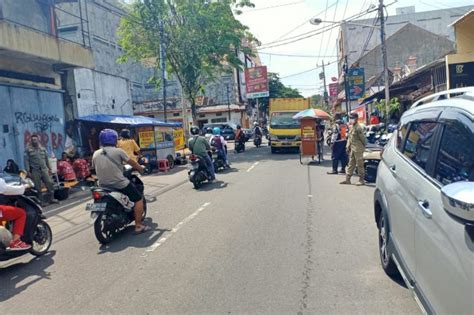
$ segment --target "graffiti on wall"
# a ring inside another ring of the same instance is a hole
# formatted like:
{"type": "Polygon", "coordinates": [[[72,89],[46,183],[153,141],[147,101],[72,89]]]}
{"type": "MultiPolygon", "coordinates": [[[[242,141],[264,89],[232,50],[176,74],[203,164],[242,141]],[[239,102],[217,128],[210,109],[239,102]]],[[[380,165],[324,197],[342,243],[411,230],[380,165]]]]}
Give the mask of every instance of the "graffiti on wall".
{"type": "Polygon", "coordinates": [[[44,147],[53,149],[54,150],[62,148],[64,136],[60,131],[57,131],[56,125],[62,126],[61,121],[57,115],[53,114],[44,114],[24,112],[15,112],[14,115],[16,124],[23,132],[23,139],[25,147],[29,143],[32,135],[36,133],[39,137],[41,143],[44,147]]]}

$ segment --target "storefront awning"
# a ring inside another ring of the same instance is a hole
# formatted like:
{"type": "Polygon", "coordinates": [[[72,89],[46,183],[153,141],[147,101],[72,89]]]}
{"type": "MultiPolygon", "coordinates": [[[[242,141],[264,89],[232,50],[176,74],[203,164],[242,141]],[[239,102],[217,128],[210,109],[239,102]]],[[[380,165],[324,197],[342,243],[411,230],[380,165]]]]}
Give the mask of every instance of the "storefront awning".
{"type": "Polygon", "coordinates": [[[174,122],[172,123],[160,121],[156,119],[148,117],[142,116],[135,116],[115,115],[111,115],[100,114],[96,115],[92,115],[81,117],[76,119],[77,121],[88,122],[102,123],[106,124],[125,125],[132,127],[156,126],[167,127],[181,127],[183,123],[178,123],[174,122]]]}

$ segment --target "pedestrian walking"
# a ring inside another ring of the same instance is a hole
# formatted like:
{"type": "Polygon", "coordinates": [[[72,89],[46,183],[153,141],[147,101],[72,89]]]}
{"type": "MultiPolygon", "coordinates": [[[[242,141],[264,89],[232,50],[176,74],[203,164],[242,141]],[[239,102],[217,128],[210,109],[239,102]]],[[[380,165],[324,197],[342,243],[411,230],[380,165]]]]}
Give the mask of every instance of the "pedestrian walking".
{"type": "MultiPolygon", "coordinates": [[[[51,171],[49,164],[48,158],[48,154],[45,148],[41,146],[39,142],[39,138],[37,134],[33,134],[29,143],[25,150],[24,158],[25,168],[28,173],[28,176],[32,179],[39,196],[41,193],[42,183],[44,183],[49,193],[54,197],[54,190],[52,180],[50,175],[51,171]]],[[[56,203],[59,201],[52,197],[51,202],[56,203]]]]}
{"type": "Polygon", "coordinates": [[[317,118],[315,127],[316,133],[316,144],[317,152],[319,160],[324,160],[323,156],[324,156],[323,148],[324,146],[324,134],[325,128],[320,119],[318,119],[317,118]]]}
{"type": "Polygon", "coordinates": [[[332,171],[326,173],[331,175],[340,173],[345,175],[346,171],[346,166],[348,162],[348,156],[346,150],[348,130],[348,126],[343,122],[341,113],[335,113],[335,122],[332,133],[331,137],[332,163],[332,171]],[[341,169],[338,173],[338,167],[340,161],[341,169]]]}
{"type": "Polygon", "coordinates": [[[349,161],[349,165],[346,176],[346,179],[339,184],[351,184],[351,178],[356,167],[357,166],[359,177],[359,181],[356,185],[360,186],[365,184],[364,179],[365,174],[363,154],[365,149],[366,141],[364,132],[364,128],[358,123],[358,113],[350,113],[350,122],[352,125],[349,135],[349,139],[347,144],[346,149],[350,157],[349,161]]]}

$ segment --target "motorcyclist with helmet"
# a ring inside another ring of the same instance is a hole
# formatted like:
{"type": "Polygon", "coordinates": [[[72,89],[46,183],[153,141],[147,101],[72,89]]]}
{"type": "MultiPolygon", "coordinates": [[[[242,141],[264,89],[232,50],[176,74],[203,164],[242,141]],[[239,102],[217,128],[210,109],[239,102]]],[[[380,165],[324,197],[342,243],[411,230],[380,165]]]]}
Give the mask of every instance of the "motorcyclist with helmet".
{"type": "Polygon", "coordinates": [[[259,122],[254,122],[254,134],[255,136],[259,136],[262,137],[263,135],[262,131],[258,123],[259,122]]]}
{"type": "Polygon", "coordinates": [[[150,231],[150,227],[142,224],[143,204],[143,196],[133,184],[123,175],[123,164],[129,164],[134,169],[141,173],[143,172],[143,167],[132,158],[128,156],[126,152],[121,148],[117,148],[118,136],[117,131],[110,129],[105,129],[100,132],[99,139],[102,147],[93,154],[92,163],[97,175],[100,186],[109,189],[115,190],[120,192],[127,196],[134,204],[135,229],[135,233],[138,234],[145,232],[150,231]]]}
{"type": "Polygon", "coordinates": [[[126,152],[129,157],[135,161],[138,161],[138,157],[140,153],[140,148],[134,139],[131,138],[131,133],[129,129],[122,129],[120,133],[121,139],[118,140],[118,142],[117,147],[122,149],[126,152]]]}
{"type": "Polygon", "coordinates": [[[198,127],[194,126],[190,128],[190,132],[192,136],[189,140],[188,146],[192,153],[200,157],[204,162],[210,176],[209,180],[211,181],[215,180],[215,173],[213,164],[211,159],[208,153],[211,149],[210,144],[205,137],[199,135],[200,131],[198,127]]]}
{"type": "Polygon", "coordinates": [[[227,146],[227,144],[224,138],[221,134],[221,129],[218,127],[214,127],[213,130],[213,135],[210,139],[210,142],[211,146],[215,147],[217,151],[218,157],[222,159],[225,163],[225,167],[228,168],[230,167],[227,158],[226,150],[227,146]]]}

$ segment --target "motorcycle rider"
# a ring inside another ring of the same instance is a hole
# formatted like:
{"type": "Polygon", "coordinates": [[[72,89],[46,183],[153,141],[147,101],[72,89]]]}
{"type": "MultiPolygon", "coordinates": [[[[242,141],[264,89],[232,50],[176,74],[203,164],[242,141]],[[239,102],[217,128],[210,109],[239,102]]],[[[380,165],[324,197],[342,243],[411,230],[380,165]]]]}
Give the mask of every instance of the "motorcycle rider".
{"type": "MultiPolygon", "coordinates": [[[[26,221],[26,213],[24,209],[17,207],[4,205],[0,205],[0,226],[2,221],[13,221],[13,236],[11,241],[9,245],[9,250],[13,251],[20,250],[26,250],[31,248],[30,245],[25,243],[20,239],[24,232],[26,221]]],[[[0,178],[0,195],[23,195],[25,190],[25,186],[20,186],[8,184],[3,180],[5,179],[0,178]]]]}
{"type": "Polygon", "coordinates": [[[135,235],[152,230],[149,226],[142,224],[143,204],[143,196],[138,190],[123,174],[123,164],[127,163],[142,174],[144,168],[133,159],[129,157],[123,149],[117,148],[118,136],[117,131],[110,129],[105,129],[100,132],[99,139],[102,147],[94,153],[92,160],[92,164],[95,168],[100,186],[106,188],[118,191],[127,196],[134,204],[135,230],[135,235]]]}
{"type": "Polygon", "coordinates": [[[258,123],[256,122],[254,122],[254,132],[255,136],[259,136],[261,137],[263,136],[262,131],[258,123]]]}
{"type": "Polygon", "coordinates": [[[348,162],[348,156],[346,150],[347,141],[348,127],[343,121],[340,113],[335,113],[335,123],[331,137],[332,161],[332,171],[326,174],[338,174],[338,165],[341,160],[341,170],[339,171],[341,174],[345,174],[345,169],[348,162]]]}
{"type": "Polygon", "coordinates": [[[227,158],[226,150],[227,146],[227,144],[224,138],[221,134],[221,130],[219,127],[215,127],[214,129],[213,127],[213,135],[210,140],[210,142],[211,146],[215,147],[217,151],[218,157],[222,158],[225,164],[225,167],[228,168],[230,167],[227,158]]]}
{"type": "Polygon", "coordinates": [[[215,180],[215,173],[213,164],[211,159],[208,153],[211,149],[209,142],[204,137],[199,135],[199,127],[194,126],[190,128],[190,130],[192,137],[189,139],[188,146],[192,153],[199,156],[205,163],[207,169],[210,176],[209,182],[215,180]]]}
{"type": "Polygon", "coordinates": [[[134,139],[131,138],[131,133],[129,129],[122,129],[120,133],[121,139],[118,140],[118,142],[117,147],[122,149],[126,152],[129,157],[135,161],[138,161],[138,157],[140,153],[140,148],[134,139]]]}

